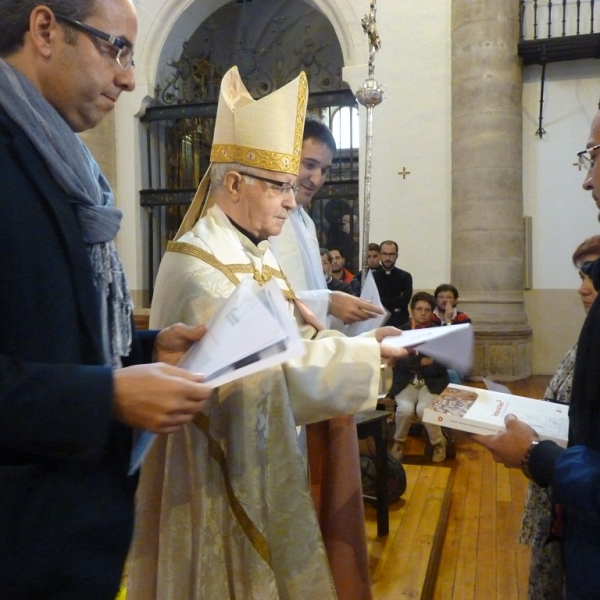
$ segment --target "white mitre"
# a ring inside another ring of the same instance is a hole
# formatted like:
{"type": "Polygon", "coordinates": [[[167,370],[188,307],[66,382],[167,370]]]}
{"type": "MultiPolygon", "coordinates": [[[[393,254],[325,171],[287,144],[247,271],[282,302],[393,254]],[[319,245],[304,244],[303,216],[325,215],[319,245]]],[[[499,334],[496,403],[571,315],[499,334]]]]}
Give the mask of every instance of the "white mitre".
{"type": "MultiPolygon", "coordinates": [[[[221,84],[211,155],[211,163],[237,163],[270,171],[297,174],[299,169],[305,116],[308,97],[308,84],[304,71],[292,81],[269,95],[258,100],[252,98],[243,83],[235,65],[224,75],[221,84]]],[[[189,231],[210,206],[205,200],[210,177],[210,165],[200,184],[175,238],[179,239],[183,234],[189,231]]]]}

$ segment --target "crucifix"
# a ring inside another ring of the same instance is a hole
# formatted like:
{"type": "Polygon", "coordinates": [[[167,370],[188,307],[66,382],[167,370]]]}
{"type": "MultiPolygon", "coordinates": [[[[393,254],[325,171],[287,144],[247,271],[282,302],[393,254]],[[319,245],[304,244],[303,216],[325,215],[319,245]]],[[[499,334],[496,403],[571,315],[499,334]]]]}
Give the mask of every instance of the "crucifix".
{"type": "Polygon", "coordinates": [[[376,0],[371,0],[369,7],[369,13],[362,18],[361,23],[368,40],[369,50],[368,77],[363,84],[356,92],[357,101],[366,108],[367,114],[366,131],[364,192],[363,201],[362,274],[361,290],[366,281],[368,272],[368,251],[370,220],[371,172],[373,125],[373,108],[381,103],[385,95],[386,88],[378,83],[374,78],[375,64],[375,56],[381,45],[381,40],[378,33],[376,21],[376,0]]]}
{"type": "Polygon", "coordinates": [[[406,170],[406,169],[403,165],[402,171],[397,173],[402,176],[404,180],[406,177],[406,175],[411,174],[411,172],[406,170]]]}

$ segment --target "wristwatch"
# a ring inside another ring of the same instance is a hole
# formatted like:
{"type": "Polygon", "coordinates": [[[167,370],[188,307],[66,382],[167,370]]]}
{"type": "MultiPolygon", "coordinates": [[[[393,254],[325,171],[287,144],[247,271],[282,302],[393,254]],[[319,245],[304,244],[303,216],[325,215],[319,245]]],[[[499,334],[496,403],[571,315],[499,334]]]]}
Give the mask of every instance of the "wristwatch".
{"type": "Polygon", "coordinates": [[[532,441],[526,452],[523,457],[521,463],[521,469],[524,474],[527,478],[531,480],[531,475],[529,465],[532,451],[536,448],[540,441],[536,439],[532,441]]]}

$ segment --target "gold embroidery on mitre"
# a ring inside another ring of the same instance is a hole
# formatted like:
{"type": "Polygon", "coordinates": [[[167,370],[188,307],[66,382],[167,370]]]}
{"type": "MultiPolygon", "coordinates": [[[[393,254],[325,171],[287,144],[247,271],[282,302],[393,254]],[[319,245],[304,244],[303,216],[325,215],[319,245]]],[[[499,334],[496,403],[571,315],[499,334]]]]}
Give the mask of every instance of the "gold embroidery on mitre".
{"type": "Polygon", "coordinates": [[[252,545],[264,561],[271,567],[271,552],[268,542],[264,536],[248,515],[236,496],[232,486],[228,470],[228,466],[225,454],[220,444],[210,433],[210,420],[206,414],[199,412],[195,417],[193,422],[202,432],[206,436],[208,444],[208,451],[210,455],[218,464],[221,470],[227,495],[231,509],[236,519],[252,545]]]}
{"type": "MultiPolygon", "coordinates": [[[[304,128],[305,123],[308,88],[308,84],[306,74],[302,71],[299,78],[297,111],[296,114],[296,120],[294,144],[293,155],[299,159],[301,154],[304,128]]],[[[297,174],[299,169],[294,173],[297,174]]]]}
{"type": "MultiPolygon", "coordinates": [[[[296,138],[294,144],[294,155],[266,150],[244,147],[234,145],[214,144],[211,150],[211,162],[218,163],[239,163],[248,166],[271,171],[277,171],[296,175],[299,170],[299,160],[301,148],[301,138],[298,152],[296,146],[296,138]]],[[[294,137],[297,138],[297,130],[294,137]]],[[[301,137],[303,130],[300,130],[301,137]]]]}
{"type": "Polygon", "coordinates": [[[195,245],[183,242],[179,242],[169,241],[167,245],[166,251],[179,253],[197,258],[219,271],[232,283],[236,286],[241,282],[235,273],[241,273],[252,274],[257,282],[261,285],[263,285],[273,278],[283,279],[289,289],[281,289],[282,294],[287,300],[292,300],[296,297],[286,277],[282,272],[267,265],[263,265],[262,273],[256,269],[250,264],[233,264],[227,265],[218,260],[215,256],[206,251],[199,248],[195,245]]]}

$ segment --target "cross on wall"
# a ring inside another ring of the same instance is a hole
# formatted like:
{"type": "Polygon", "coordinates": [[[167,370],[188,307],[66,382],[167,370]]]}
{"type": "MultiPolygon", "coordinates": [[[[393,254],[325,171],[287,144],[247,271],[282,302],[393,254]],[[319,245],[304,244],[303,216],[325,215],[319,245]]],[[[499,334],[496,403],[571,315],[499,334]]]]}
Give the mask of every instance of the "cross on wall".
{"type": "Polygon", "coordinates": [[[406,176],[409,174],[411,174],[411,172],[406,170],[407,169],[403,166],[401,172],[398,172],[399,175],[402,175],[403,179],[406,179],[406,176]]]}

